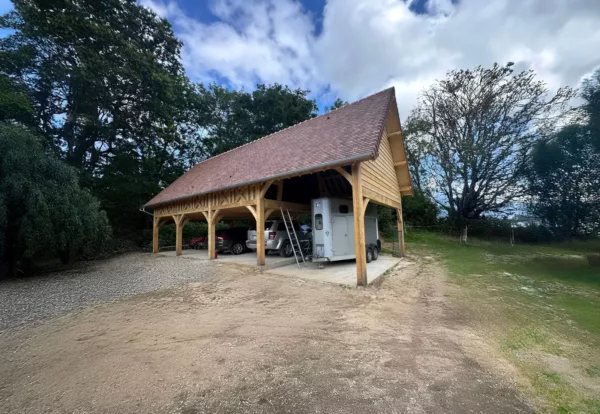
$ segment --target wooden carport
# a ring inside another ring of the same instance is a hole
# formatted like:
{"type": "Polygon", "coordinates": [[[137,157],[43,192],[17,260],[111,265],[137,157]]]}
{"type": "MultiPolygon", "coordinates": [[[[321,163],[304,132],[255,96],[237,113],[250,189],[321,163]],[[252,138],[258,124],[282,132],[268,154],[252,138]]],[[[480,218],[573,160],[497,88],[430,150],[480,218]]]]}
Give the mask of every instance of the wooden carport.
{"type": "Polygon", "coordinates": [[[395,98],[394,88],[390,88],[324,115],[317,117],[204,161],[197,165],[148,202],[145,207],[154,209],[153,252],[158,253],[158,237],[160,227],[172,219],[176,224],[176,255],[182,255],[182,229],[189,220],[205,220],[208,224],[208,258],[215,258],[215,226],[220,220],[252,219],[256,220],[257,240],[257,266],[265,265],[265,249],[264,230],[265,220],[283,208],[293,215],[310,214],[310,197],[320,197],[332,195],[352,197],[354,213],[357,285],[367,285],[367,276],[364,225],[364,212],[369,202],[387,206],[396,210],[401,254],[405,253],[404,242],[401,195],[412,195],[412,189],[395,98]]]}

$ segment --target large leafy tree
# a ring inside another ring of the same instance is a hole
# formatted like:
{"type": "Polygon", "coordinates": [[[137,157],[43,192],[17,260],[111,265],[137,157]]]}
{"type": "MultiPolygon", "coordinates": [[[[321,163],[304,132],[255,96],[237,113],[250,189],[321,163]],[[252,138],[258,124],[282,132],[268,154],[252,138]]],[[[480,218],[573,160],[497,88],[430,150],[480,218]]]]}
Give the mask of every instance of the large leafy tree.
{"type": "Polygon", "coordinates": [[[0,276],[30,272],[34,257],[58,256],[64,262],[70,262],[80,254],[93,251],[101,247],[109,237],[111,232],[105,213],[99,209],[99,204],[88,190],[79,187],[77,175],[73,169],[52,155],[47,154],[38,138],[21,126],[0,123],[0,276]]]}
{"type": "Polygon", "coordinates": [[[564,128],[550,140],[539,142],[534,149],[531,164],[529,190],[531,197],[530,210],[561,237],[599,234],[600,228],[600,153],[593,144],[592,136],[588,126],[575,124],[564,128]]]}
{"type": "Polygon", "coordinates": [[[565,126],[548,140],[538,142],[532,154],[528,173],[529,182],[530,210],[561,237],[588,235],[597,235],[600,230],[600,69],[583,82],[581,93],[584,103],[580,109],[581,116],[570,125],[565,126]]]}
{"type": "Polygon", "coordinates": [[[2,26],[15,30],[12,34],[0,40],[0,72],[14,83],[25,86],[32,102],[37,126],[62,158],[80,171],[82,182],[99,194],[110,212],[119,211],[120,224],[137,226],[142,217],[136,210],[162,186],[169,182],[186,167],[196,154],[193,149],[208,115],[201,91],[186,78],[179,58],[181,43],[174,35],[170,24],[133,0],[59,0],[55,1],[33,0],[14,0],[15,10],[2,18],[2,26]],[[122,179],[141,184],[144,191],[137,191],[124,198],[117,191],[124,191],[122,179]],[[114,170],[113,162],[125,167],[128,176],[111,177],[114,170]],[[116,191],[105,191],[113,187],[116,191]]]}
{"type": "Polygon", "coordinates": [[[512,63],[505,66],[494,65],[490,68],[477,67],[471,70],[455,70],[448,73],[446,79],[437,82],[421,94],[417,107],[407,122],[411,133],[407,143],[415,149],[413,153],[418,155],[419,183],[452,217],[459,221],[481,218],[484,213],[501,211],[524,192],[523,175],[532,148],[548,128],[555,124],[557,116],[562,114],[569,99],[575,95],[571,88],[560,89],[555,95],[550,96],[544,83],[536,79],[533,70],[513,74],[512,63]],[[418,140],[418,144],[411,144],[409,140],[418,140]]]}
{"type": "Polygon", "coordinates": [[[288,87],[277,84],[271,85],[259,84],[254,92],[233,91],[218,85],[212,85],[206,93],[210,102],[212,118],[207,136],[203,141],[206,156],[213,156],[268,135],[316,116],[317,107],[314,101],[307,98],[308,91],[300,89],[292,90],[288,87]]]}

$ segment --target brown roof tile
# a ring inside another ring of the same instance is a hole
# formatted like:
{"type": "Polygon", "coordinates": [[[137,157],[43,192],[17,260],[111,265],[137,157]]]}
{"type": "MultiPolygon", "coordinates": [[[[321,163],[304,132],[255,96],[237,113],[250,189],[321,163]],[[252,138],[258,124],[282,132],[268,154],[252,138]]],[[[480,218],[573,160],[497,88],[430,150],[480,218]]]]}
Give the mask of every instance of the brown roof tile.
{"type": "Polygon", "coordinates": [[[268,180],[291,174],[300,173],[321,167],[347,164],[355,160],[372,159],[377,152],[390,102],[394,99],[394,88],[389,88],[331,112],[303,122],[206,160],[196,165],[148,202],[146,207],[192,196],[268,180]]]}

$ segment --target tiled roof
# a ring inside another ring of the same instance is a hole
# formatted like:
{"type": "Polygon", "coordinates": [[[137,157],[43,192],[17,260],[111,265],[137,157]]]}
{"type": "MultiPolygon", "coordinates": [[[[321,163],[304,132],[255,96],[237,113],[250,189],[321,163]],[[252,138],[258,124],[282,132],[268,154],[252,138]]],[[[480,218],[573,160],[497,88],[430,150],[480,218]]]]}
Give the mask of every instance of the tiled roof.
{"type": "Polygon", "coordinates": [[[156,205],[196,195],[203,194],[309,171],[317,168],[350,164],[352,161],[373,159],[377,151],[389,106],[395,95],[394,88],[389,88],[326,114],[316,117],[203,161],[196,165],[148,202],[146,206],[156,205]]]}

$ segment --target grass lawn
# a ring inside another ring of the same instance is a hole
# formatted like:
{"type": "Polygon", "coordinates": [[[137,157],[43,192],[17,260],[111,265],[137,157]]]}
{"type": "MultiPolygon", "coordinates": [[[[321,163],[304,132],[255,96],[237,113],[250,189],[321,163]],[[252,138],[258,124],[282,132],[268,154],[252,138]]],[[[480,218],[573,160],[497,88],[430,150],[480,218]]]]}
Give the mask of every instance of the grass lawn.
{"type": "Polygon", "coordinates": [[[473,240],[467,245],[460,245],[457,240],[426,232],[409,232],[406,238],[408,251],[419,251],[440,257],[450,272],[450,282],[457,287],[450,292],[453,298],[465,304],[477,326],[500,352],[518,368],[520,388],[531,397],[540,410],[548,412],[569,413],[589,412],[600,413],[600,268],[588,265],[585,253],[600,251],[600,243],[564,243],[552,245],[514,245],[473,240]]]}

